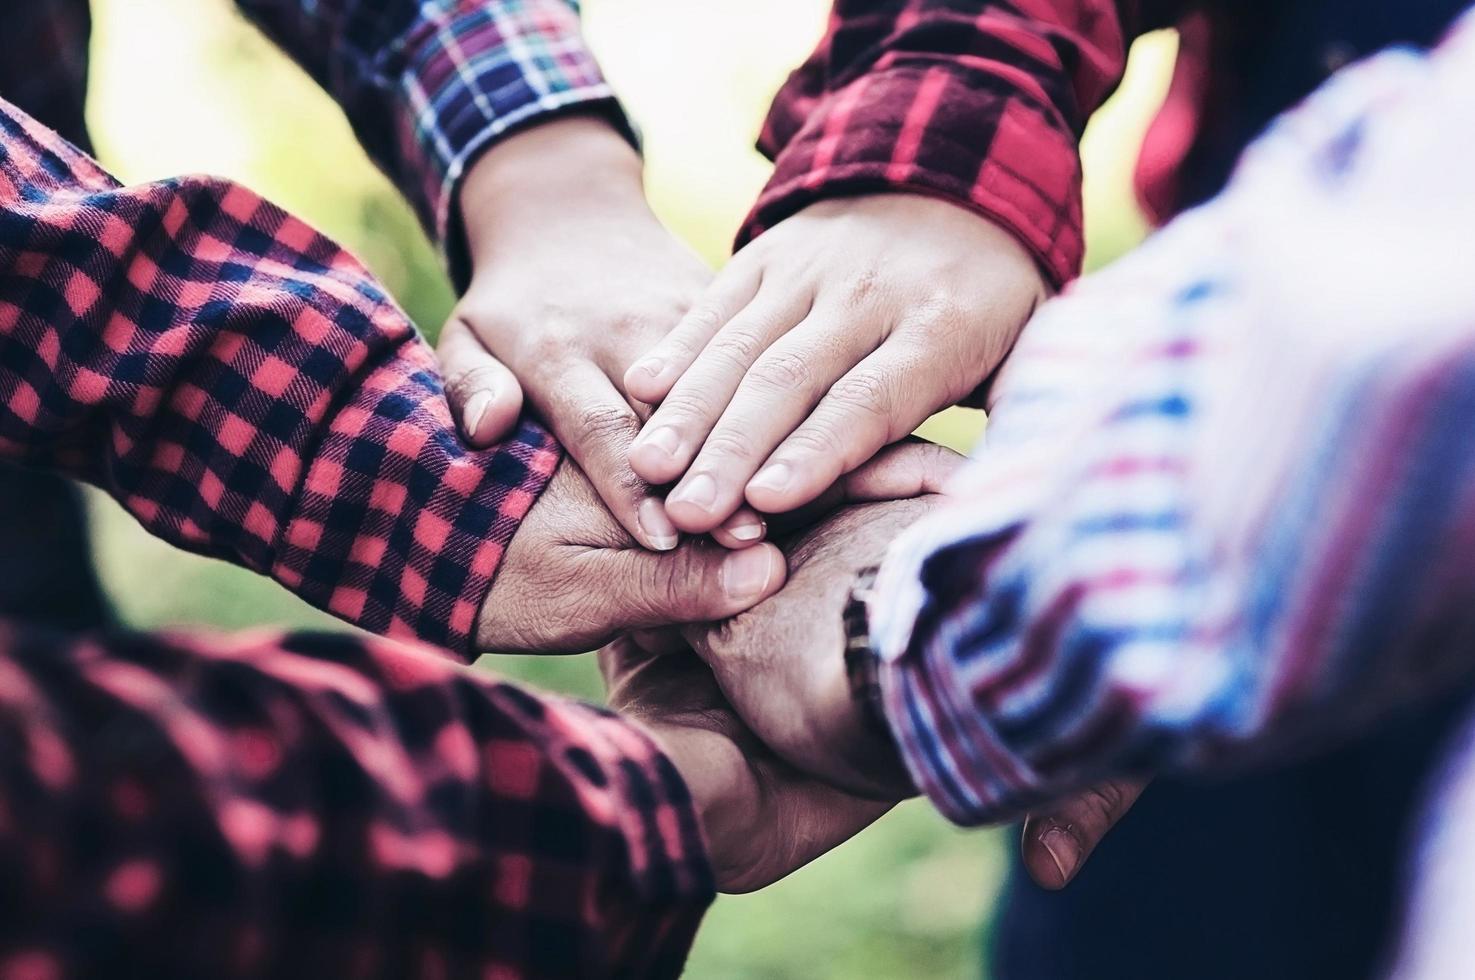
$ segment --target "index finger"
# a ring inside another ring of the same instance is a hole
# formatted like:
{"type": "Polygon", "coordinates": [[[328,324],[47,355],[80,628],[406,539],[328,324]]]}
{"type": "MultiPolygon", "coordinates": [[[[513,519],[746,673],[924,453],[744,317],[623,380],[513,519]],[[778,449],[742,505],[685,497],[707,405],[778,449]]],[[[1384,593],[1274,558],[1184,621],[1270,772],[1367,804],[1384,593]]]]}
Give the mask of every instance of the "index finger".
{"type": "Polygon", "coordinates": [[[668,552],[676,547],[680,536],[666,515],[663,502],[653,495],[651,487],[634,473],[628,462],[628,449],[640,427],[638,416],[603,371],[589,361],[574,361],[549,369],[557,372],[556,383],[539,386],[546,393],[544,412],[555,435],[579,465],[612,515],[645,549],[668,552]]]}

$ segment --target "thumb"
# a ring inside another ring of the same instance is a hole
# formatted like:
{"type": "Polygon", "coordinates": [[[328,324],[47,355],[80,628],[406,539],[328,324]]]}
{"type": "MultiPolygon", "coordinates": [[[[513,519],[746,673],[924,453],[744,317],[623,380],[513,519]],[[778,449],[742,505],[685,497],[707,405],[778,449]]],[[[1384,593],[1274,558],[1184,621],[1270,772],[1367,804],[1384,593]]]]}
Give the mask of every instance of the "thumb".
{"type": "Polygon", "coordinates": [[[1021,846],[1022,859],[1030,875],[1041,887],[1053,890],[1061,889],[1071,881],[1099,843],[1135,802],[1148,784],[1143,780],[1122,779],[1106,782],[1079,793],[1053,808],[1029,816],[1024,825],[1021,846]]]}
{"type": "Polygon", "coordinates": [[[623,630],[644,629],[668,625],[720,620],[735,616],[774,594],[783,586],[787,572],[785,560],[779,549],[768,542],[734,552],[707,542],[691,541],[670,552],[658,553],[636,548],[608,553],[609,602],[625,620],[617,625],[623,630]]]}
{"type": "Polygon", "coordinates": [[[523,394],[520,384],[511,371],[489,352],[464,319],[454,315],[443,327],[437,350],[445,383],[445,391],[452,415],[468,444],[475,448],[487,448],[504,437],[516,426],[523,404],[523,394]]]}

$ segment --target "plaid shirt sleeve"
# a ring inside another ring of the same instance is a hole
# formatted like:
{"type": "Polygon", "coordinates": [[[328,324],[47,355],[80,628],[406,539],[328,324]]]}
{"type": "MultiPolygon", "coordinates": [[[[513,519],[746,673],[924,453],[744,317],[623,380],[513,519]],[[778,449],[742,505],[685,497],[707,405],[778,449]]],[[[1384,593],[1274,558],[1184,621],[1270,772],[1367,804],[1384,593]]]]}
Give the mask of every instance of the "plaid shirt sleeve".
{"type": "Polygon", "coordinates": [[[471,162],[499,136],[547,115],[578,107],[605,114],[633,141],[633,131],[580,33],[576,0],[237,0],[238,6],[280,44],[341,103],[365,148],[414,204],[427,228],[447,250],[454,278],[464,283],[466,273],[454,193],[471,162]]]}
{"type": "Polygon", "coordinates": [[[1168,23],[1174,3],[1099,0],[1032,0],[1017,2],[937,0],[836,0],[828,30],[816,51],[780,89],[758,143],[776,169],[739,235],[739,246],[811,203],[827,197],[886,191],[905,191],[943,197],[982,214],[1014,233],[1057,286],[1079,275],[1084,249],[1080,164],[1077,145],[1088,118],[1116,86],[1124,69],[1128,39],[1145,28],[1168,23]]]}
{"type": "Polygon", "coordinates": [[[507,544],[560,459],[551,436],[530,423],[490,452],[468,452],[457,439],[432,353],[406,317],[355,259],[307,226],[239,186],[198,176],[122,188],[90,159],[20,112],[0,101],[0,457],[63,470],[107,489],[152,532],[189,550],[226,559],[270,575],[307,600],[375,633],[416,637],[465,654],[480,607],[507,544]]]}
{"type": "Polygon", "coordinates": [[[1135,255],[1076,285],[1029,324],[1004,375],[984,448],[951,490],[951,504],[903,536],[884,565],[868,609],[884,710],[916,782],[949,818],[964,823],[1001,821],[1111,775],[1212,766],[1306,751],[1475,671],[1475,458],[1465,449],[1475,417],[1475,294],[1464,266],[1475,191],[1463,177],[1475,145],[1475,19],[1432,57],[1396,50],[1345,73],[1251,148],[1225,195],[1171,225],[1135,255]]]}
{"type": "Polygon", "coordinates": [[[168,978],[331,977],[675,977],[715,886],[692,802],[677,772],[648,736],[602,709],[531,694],[422,649],[349,636],[129,636],[76,640],[0,623],[0,978],[127,976],[168,978]]]}

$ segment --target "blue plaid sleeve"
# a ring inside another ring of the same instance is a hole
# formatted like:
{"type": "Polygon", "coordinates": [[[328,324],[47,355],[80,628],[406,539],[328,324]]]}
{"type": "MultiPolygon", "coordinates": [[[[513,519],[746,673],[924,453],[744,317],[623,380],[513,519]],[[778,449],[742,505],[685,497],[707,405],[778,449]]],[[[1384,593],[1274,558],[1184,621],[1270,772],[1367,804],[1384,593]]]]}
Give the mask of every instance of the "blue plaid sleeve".
{"type": "Polygon", "coordinates": [[[294,57],[342,105],[365,148],[415,206],[425,226],[446,250],[454,278],[464,283],[466,270],[455,205],[455,189],[473,161],[499,137],[542,117],[578,107],[605,114],[631,139],[634,133],[580,34],[577,3],[572,0],[238,0],[238,6],[294,57]]]}

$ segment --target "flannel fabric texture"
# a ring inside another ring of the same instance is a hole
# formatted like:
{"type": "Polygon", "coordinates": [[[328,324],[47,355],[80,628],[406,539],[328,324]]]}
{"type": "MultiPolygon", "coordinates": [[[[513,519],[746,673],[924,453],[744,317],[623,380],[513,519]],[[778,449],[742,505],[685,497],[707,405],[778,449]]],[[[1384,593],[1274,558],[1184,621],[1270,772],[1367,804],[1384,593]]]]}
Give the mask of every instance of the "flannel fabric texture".
{"type": "MultiPolygon", "coordinates": [[[[0,979],[127,973],[135,976],[676,975],[715,886],[687,788],[657,746],[632,726],[597,708],[529,694],[424,649],[352,637],[66,636],[3,623],[0,630],[0,979]]],[[[489,452],[461,448],[428,346],[358,262],[320,234],[241,187],[197,176],[123,188],[85,155],[11,105],[0,101],[0,457],[73,473],[110,491],[151,531],[182,546],[266,572],[309,600],[372,631],[418,637],[467,656],[476,616],[505,547],[560,458],[551,437],[532,423],[489,452]]]]}
{"type": "Polygon", "coordinates": [[[956,822],[998,822],[1114,774],[1221,765],[1338,736],[1475,668],[1469,655],[1475,635],[1475,464],[1461,448],[1475,415],[1475,287],[1463,267],[1475,196],[1461,174],[1475,151],[1475,20],[1469,17],[1431,57],[1398,48],[1344,72],[1254,144],[1224,195],[1173,223],[1137,253],[1072,288],[1030,323],[1003,376],[986,441],[951,490],[952,504],[904,535],[883,565],[870,611],[886,713],[918,786],[956,822]]]}
{"type": "Polygon", "coordinates": [[[646,735],[601,709],[527,692],[423,650],[375,639],[293,635],[69,637],[0,624],[0,979],[120,976],[175,978],[676,976],[714,887],[685,783],[646,735]]]}
{"type": "Polygon", "coordinates": [[[1078,142],[1089,118],[1121,81],[1130,42],[1147,31],[1176,25],[1180,31],[1179,58],[1168,100],[1146,136],[1137,173],[1138,193],[1150,214],[1162,222],[1219,191],[1243,147],[1275,116],[1307,95],[1340,65],[1394,43],[1432,44],[1464,6],[1463,0],[1344,0],[967,0],[836,0],[828,28],[818,48],[780,90],[761,134],[759,148],[775,160],[776,170],[739,235],[739,246],[817,199],[864,193],[902,191],[941,197],[987,216],[1016,235],[1058,287],[1080,273],[1084,250],[1078,142]]]}

